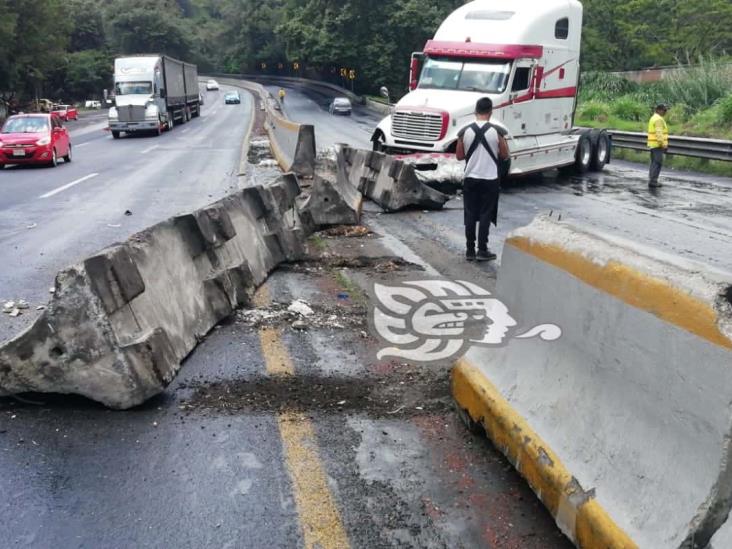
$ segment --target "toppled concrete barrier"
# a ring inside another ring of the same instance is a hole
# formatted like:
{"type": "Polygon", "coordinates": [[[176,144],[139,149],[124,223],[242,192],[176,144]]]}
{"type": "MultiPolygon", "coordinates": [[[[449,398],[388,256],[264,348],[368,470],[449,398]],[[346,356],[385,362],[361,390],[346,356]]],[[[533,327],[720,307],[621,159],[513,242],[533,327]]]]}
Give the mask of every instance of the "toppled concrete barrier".
{"type": "Polygon", "coordinates": [[[300,214],[303,219],[307,218],[307,224],[314,229],[338,225],[357,225],[360,221],[363,198],[360,192],[350,185],[339,180],[332,181],[317,174],[314,179],[310,193],[304,204],[300,208],[300,214]]]}
{"type": "Polygon", "coordinates": [[[299,190],[295,178],[288,176],[266,187],[250,187],[192,213],[168,219],[57,274],[56,291],[47,309],[29,329],[0,348],[0,396],[31,391],[82,395],[113,408],[124,409],[138,405],[164,390],[178,372],[181,362],[211,329],[249,299],[252,293],[281,262],[303,258],[305,237],[294,202],[299,190]]]}
{"type": "Polygon", "coordinates": [[[418,179],[413,166],[386,154],[370,151],[355,149],[343,146],[337,149],[338,176],[339,182],[348,183],[388,212],[398,211],[406,208],[441,209],[448,200],[449,196],[427,186],[418,179]]]}
{"type": "Polygon", "coordinates": [[[562,530],[580,547],[705,547],[727,516],[732,502],[732,274],[718,273],[702,265],[659,254],[589,230],[543,218],[515,232],[506,240],[496,293],[516,320],[527,324],[552,323],[562,327],[562,337],[555,342],[515,338],[503,348],[472,348],[453,370],[453,397],[471,419],[483,425],[488,435],[527,480],[555,518],[562,530]]]}

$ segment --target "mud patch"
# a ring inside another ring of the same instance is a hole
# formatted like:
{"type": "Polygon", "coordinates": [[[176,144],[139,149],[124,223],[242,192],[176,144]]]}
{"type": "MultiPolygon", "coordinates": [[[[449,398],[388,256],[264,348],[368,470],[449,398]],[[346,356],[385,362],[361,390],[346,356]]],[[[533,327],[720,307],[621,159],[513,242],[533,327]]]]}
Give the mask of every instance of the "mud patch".
{"type": "Polygon", "coordinates": [[[318,232],[321,236],[329,238],[343,237],[350,238],[360,238],[375,235],[370,229],[362,225],[351,226],[347,225],[341,225],[318,232]]]}
{"type": "Polygon", "coordinates": [[[438,372],[423,369],[397,371],[387,376],[372,376],[353,378],[336,376],[330,377],[307,375],[258,377],[206,384],[179,385],[178,390],[193,390],[191,398],[181,400],[181,410],[213,409],[235,413],[244,412],[283,412],[342,414],[364,414],[373,418],[395,418],[447,413],[451,408],[449,390],[449,373],[447,369],[438,372]]]}
{"type": "Polygon", "coordinates": [[[390,273],[400,271],[424,271],[424,267],[395,256],[380,256],[376,257],[364,256],[349,257],[325,255],[318,258],[312,258],[297,262],[282,264],[279,269],[294,272],[302,272],[306,273],[319,272],[336,269],[369,270],[376,273],[390,273]]]}

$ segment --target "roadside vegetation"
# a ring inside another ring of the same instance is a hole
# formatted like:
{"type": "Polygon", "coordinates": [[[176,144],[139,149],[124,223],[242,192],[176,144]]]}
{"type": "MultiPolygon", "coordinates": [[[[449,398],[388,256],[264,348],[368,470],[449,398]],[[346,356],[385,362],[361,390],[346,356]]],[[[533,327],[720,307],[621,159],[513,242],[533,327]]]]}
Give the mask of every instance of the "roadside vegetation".
{"type": "MultiPolygon", "coordinates": [[[[357,92],[378,95],[379,88],[386,84],[396,98],[406,91],[410,54],[422,47],[448,13],[463,4],[464,0],[185,0],[0,0],[0,97],[27,101],[36,97],[69,100],[100,99],[102,89],[111,86],[112,60],[118,54],[163,53],[198,64],[201,72],[257,73],[310,76],[353,87],[357,92]],[[353,83],[341,76],[341,68],[354,73],[353,83]]],[[[582,64],[586,71],[616,71],[671,64],[678,60],[732,50],[732,3],[728,0],[697,0],[691,3],[678,0],[583,0],[585,17],[582,64]],[[650,33],[649,29],[663,29],[663,33],[650,33]]]]}
{"type": "Polygon", "coordinates": [[[576,119],[577,126],[607,127],[619,130],[645,132],[654,107],[657,103],[666,103],[671,107],[667,119],[672,134],[681,135],[732,139],[732,59],[700,58],[697,64],[669,76],[662,81],[646,84],[638,84],[608,73],[588,72],[582,76],[576,119]]]}

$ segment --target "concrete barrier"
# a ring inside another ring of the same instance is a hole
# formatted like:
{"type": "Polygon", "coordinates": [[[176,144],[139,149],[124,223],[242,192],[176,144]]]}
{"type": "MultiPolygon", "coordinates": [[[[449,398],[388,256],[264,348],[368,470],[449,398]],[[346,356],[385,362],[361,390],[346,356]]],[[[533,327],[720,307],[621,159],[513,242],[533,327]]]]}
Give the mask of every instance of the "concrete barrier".
{"type": "Polygon", "coordinates": [[[363,198],[360,192],[350,185],[338,180],[333,181],[316,174],[314,178],[312,187],[306,200],[300,207],[300,214],[306,225],[312,231],[325,227],[339,225],[355,225],[359,223],[362,209],[363,198]]]}
{"type": "Polygon", "coordinates": [[[305,124],[299,124],[286,119],[282,114],[276,101],[261,84],[236,79],[224,78],[219,78],[219,83],[245,89],[258,97],[266,114],[265,127],[269,137],[272,152],[280,167],[285,172],[292,172],[300,176],[311,177],[315,174],[316,156],[316,146],[314,126],[305,124]]]}
{"type": "Polygon", "coordinates": [[[482,423],[489,437],[528,481],[568,537],[581,547],[705,547],[726,519],[732,499],[732,274],[714,272],[702,265],[667,256],[569,224],[541,217],[528,227],[513,232],[506,241],[496,293],[515,319],[526,324],[553,323],[562,327],[562,337],[554,342],[515,338],[502,348],[473,348],[453,369],[452,394],[471,422],[482,423]]]}
{"type": "Polygon", "coordinates": [[[47,309],[29,329],[0,348],[0,396],[32,391],[82,395],[113,408],[124,409],[137,405],[164,390],[180,369],[180,362],[215,325],[248,300],[257,286],[282,262],[300,259],[304,254],[305,237],[294,203],[300,190],[293,176],[286,176],[266,187],[250,187],[194,212],[166,220],[57,274],[56,291],[47,309]]]}
{"type": "Polygon", "coordinates": [[[341,145],[337,150],[338,179],[344,184],[349,183],[388,212],[396,211],[411,207],[429,209],[441,209],[448,200],[449,196],[427,186],[418,179],[413,166],[393,157],[382,153],[356,149],[341,145]]]}

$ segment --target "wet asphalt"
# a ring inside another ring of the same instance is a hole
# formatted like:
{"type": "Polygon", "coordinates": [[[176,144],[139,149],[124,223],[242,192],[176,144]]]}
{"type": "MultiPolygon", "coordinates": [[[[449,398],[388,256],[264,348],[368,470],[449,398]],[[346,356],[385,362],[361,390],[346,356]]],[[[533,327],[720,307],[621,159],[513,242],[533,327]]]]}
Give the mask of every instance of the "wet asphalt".
{"type": "MultiPolygon", "coordinates": [[[[314,255],[330,257],[395,256],[420,266],[381,272],[371,268],[328,267],[277,271],[266,284],[272,299],[285,305],[299,297],[340,317],[356,319],[356,325],[295,330],[288,321],[280,325],[282,341],[294,361],[295,377],[276,384],[268,371],[258,330],[235,317],[216,328],[188,358],[179,376],[163,395],[130,412],[112,412],[81,398],[26,394],[22,401],[0,398],[0,490],[6,495],[0,506],[1,546],[42,548],[225,547],[304,547],[302,516],[277,417],[285,410],[314,425],[316,449],[343,526],[352,547],[480,547],[547,548],[571,546],[513,468],[485,439],[469,434],[450,407],[446,364],[427,369],[375,359],[376,342],[365,331],[363,288],[370,284],[437,274],[493,287],[499,264],[462,263],[461,200],[456,196],[442,212],[411,211],[388,216],[369,205],[363,218],[376,235],[362,238],[325,238],[310,247],[314,255]]],[[[36,204],[34,197],[68,180],[27,177],[25,170],[0,173],[0,185],[10,190],[0,218],[0,260],[0,296],[43,302],[54,270],[165,216],[212,201],[233,186],[247,107],[247,93],[239,120],[208,104],[210,120],[182,134],[170,133],[159,149],[141,154],[157,140],[140,138],[112,143],[108,136],[88,133],[90,155],[84,168],[114,172],[116,178],[94,188],[82,184],[58,201],[36,204]],[[42,220],[35,229],[22,227],[29,218],[42,220]],[[108,154],[105,147],[124,146],[108,154]],[[134,216],[119,215],[131,207],[134,216]]],[[[615,164],[603,173],[575,179],[551,175],[508,184],[502,197],[500,219],[490,245],[499,252],[507,232],[548,211],[726,270],[732,270],[731,181],[683,174],[667,174],[666,186],[654,195],[645,188],[642,168],[627,164],[615,164]]],[[[377,114],[355,111],[353,118],[329,116],[326,97],[308,90],[289,89],[285,109],[294,120],[315,122],[320,143],[350,142],[363,147],[377,114]]],[[[4,324],[0,335],[13,333],[19,324],[4,324]]]]}

